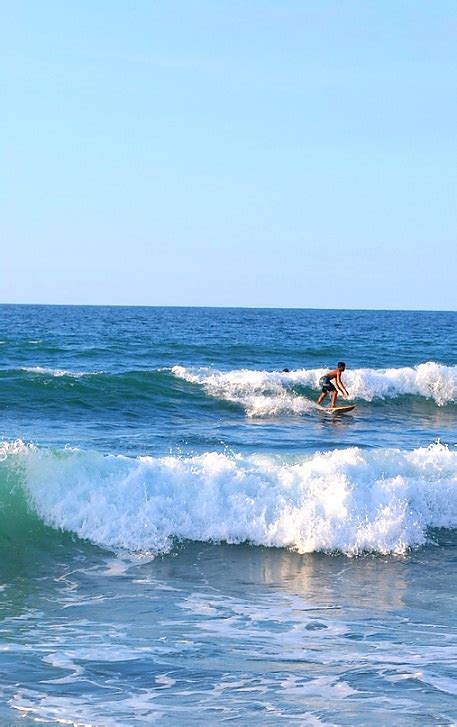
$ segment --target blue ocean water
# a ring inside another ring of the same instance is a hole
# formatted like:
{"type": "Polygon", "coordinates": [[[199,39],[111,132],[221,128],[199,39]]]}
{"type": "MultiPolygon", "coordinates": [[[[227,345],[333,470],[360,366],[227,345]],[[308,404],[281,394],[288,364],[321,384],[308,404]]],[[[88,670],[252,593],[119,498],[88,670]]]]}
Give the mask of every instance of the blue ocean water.
{"type": "Polygon", "coordinates": [[[0,549],[1,638],[0,643],[0,724],[151,725],[252,724],[351,725],[355,724],[438,725],[457,723],[457,417],[457,312],[277,310],[28,306],[0,306],[0,549]],[[334,416],[316,408],[319,376],[341,359],[347,363],[344,379],[355,408],[350,415],[334,416]]]}

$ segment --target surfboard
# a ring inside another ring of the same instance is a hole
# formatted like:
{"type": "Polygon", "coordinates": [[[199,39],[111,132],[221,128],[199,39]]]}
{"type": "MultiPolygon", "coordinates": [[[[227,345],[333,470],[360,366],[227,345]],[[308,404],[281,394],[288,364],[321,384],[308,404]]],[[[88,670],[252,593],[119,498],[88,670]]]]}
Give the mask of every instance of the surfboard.
{"type": "Polygon", "coordinates": [[[347,413],[351,411],[355,408],[355,405],[346,405],[348,406],[326,407],[320,407],[321,410],[328,413],[333,414],[342,414],[347,413]]]}

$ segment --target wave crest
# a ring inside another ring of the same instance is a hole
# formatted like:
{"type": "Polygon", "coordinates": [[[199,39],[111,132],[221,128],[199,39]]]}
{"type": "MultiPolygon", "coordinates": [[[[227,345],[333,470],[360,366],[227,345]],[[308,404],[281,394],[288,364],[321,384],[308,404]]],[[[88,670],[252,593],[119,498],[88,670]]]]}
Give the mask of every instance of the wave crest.
{"type": "Polygon", "coordinates": [[[234,455],[212,452],[192,457],[130,457],[72,450],[45,450],[15,442],[2,444],[3,460],[0,464],[0,477],[16,473],[31,507],[46,525],[73,533],[105,548],[158,553],[170,550],[175,539],[208,542],[248,543],[272,547],[287,547],[302,553],[316,551],[329,552],[338,551],[352,555],[365,552],[400,553],[426,542],[428,528],[457,528],[457,453],[440,444],[407,452],[394,449],[367,451],[355,448],[318,453],[286,462],[278,456],[234,455]]]}
{"type": "MultiPolygon", "coordinates": [[[[243,406],[248,416],[265,416],[283,413],[305,413],[313,410],[316,404],[308,398],[293,390],[297,386],[320,391],[319,379],[328,369],[304,369],[287,372],[272,372],[241,369],[224,372],[207,368],[188,368],[181,366],[176,366],[171,370],[174,375],[189,382],[201,385],[210,396],[236,403],[243,406]]],[[[439,406],[457,402],[457,366],[447,366],[433,362],[426,362],[413,367],[378,369],[363,368],[345,371],[344,380],[351,398],[370,402],[376,399],[395,398],[406,395],[415,396],[432,400],[439,406]]]]}

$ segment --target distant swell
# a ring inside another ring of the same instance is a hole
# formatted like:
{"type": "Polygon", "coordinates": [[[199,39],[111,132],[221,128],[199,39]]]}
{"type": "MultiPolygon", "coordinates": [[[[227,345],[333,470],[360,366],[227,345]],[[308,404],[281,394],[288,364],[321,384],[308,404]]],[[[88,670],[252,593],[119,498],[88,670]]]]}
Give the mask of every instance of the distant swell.
{"type": "Polygon", "coordinates": [[[55,377],[64,377],[79,378],[85,376],[91,376],[104,373],[100,371],[91,372],[79,371],[74,371],[63,369],[48,368],[39,366],[34,366],[32,367],[22,367],[21,371],[31,374],[55,377]]]}
{"type": "Polygon", "coordinates": [[[457,528],[457,453],[440,444],[411,451],[388,449],[366,451],[356,448],[319,453],[286,461],[277,456],[233,455],[211,452],[193,457],[130,457],[67,449],[55,450],[40,449],[20,442],[4,442],[0,449],[1,511],[12,509],[11,493],[19,488],[35,514],[48,526],[70,532],[106,548],[157,553],[170,551],[175,540],[240,543],[290,548],[302,553],[315,551],[357,554],[365,552],[384,553],[403,553],[409,548],[426,543],[428,528],[457,528]]]}
{"type": "MultiPolygon", "coordinates": [[[[300,369],[286,373],[250,370],[244,369],[228,371],[221,371],[205,368],[175,366],[172,370],[175,376],[189,382],[201,385],[210,396],[237,403],[244,407],[248,416],[264,416],[282,413],[302,413],[312,410],[315,406],[311,398],[319,389],[319,379],[327,369],[300,369]],[[308,390],[301,394],[300,388],[308,390]]],[[[432,362],[428,362],[412,367],[381,369],[361,369],[347,370],[343,377],[352,400],[362,400],[370,402],[377,399],[395,398],[407,395],[432,400],[439,406],[457,402],[457,366],[447,366],[432,362]]]]}
{"type": "Polygon", "coordinates": [[[61,413],[67,406],[72,413],[76,409],[86,409],[104,411],[109,408],[129,409],[154,406],[167,408],[171,402],[178,404],[184,399],[207,399],[204,392],[192,390],[185,382],[178,379],[167,369],[136,370],[112,373],[104,371],[91,370],[85,371],[66,368],[51,368],[36,366],[17,369],[0,369],[0,406],[11,411],[24,409],[28,412],[32,409],[34,413],[57,407],[61,413]]]}

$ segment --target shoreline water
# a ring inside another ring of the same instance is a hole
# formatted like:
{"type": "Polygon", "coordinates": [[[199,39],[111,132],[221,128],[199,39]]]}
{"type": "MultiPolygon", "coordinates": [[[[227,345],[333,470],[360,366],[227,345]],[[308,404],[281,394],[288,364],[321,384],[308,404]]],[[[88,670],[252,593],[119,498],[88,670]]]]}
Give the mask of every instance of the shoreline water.
{"type": "Polygon", "coordinates": [[[263,724],[283,723],[362,724],[395,720],[395,724],[451,724],[455,719],[453,680],[456,642],[448,627],[455,615],[454,557],[443,558],[442,548],[429,547],[400,558],[375,556],[351,559],[342,556],[300,555],[277,549],[188,544],[181,546],[172,554],[143,562],[131,557],[124,560],[75,543],[72,561],[63,572],[50,551],[44,581],[50,588],[43,604],[43,592],[32,613],[27,603],[37,592],[22,592],[22,603],[6,619],[22,619],[21,635],[3,656],[10,660],[9,680],[23,685],[13,690],[3,687],[3,695],[13,708],[51,724],[67,715],[74,724],[147,724],[154,720],[167,724],[181,724],[185,713],[186,724],[213,724],[215,719],[229,719],[246,725],[254,711],[263,724]],[[41,682],[27,686],[23,675],[41,672],[41,682]],[[90,598],[81,595],[91,585],[90,598]],[[50,613],[48,599],[55,601],[50,613]]]}

